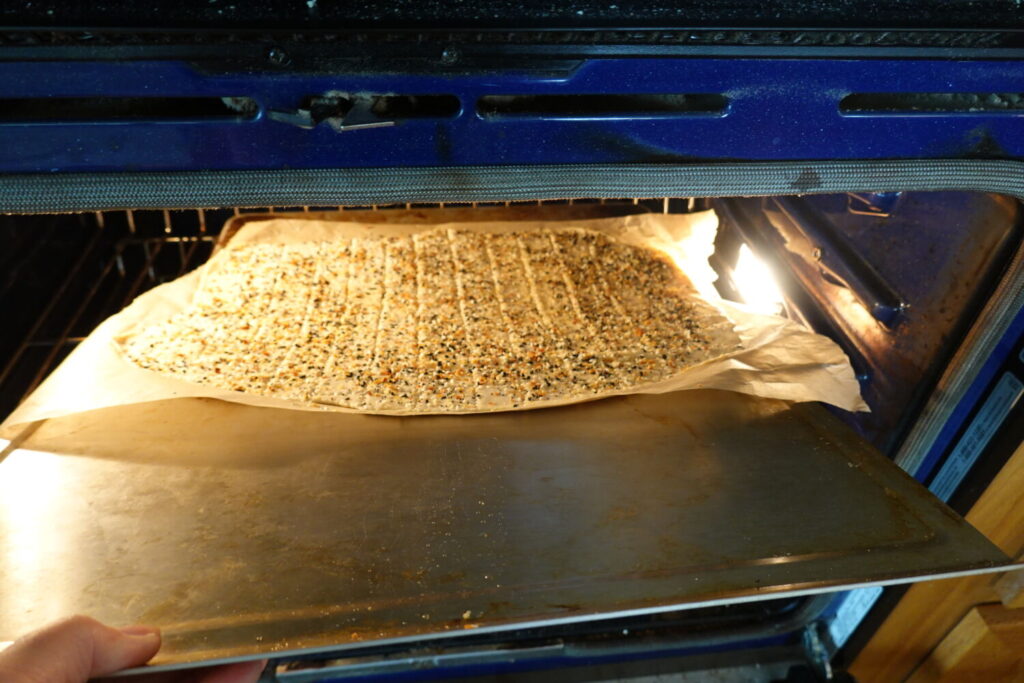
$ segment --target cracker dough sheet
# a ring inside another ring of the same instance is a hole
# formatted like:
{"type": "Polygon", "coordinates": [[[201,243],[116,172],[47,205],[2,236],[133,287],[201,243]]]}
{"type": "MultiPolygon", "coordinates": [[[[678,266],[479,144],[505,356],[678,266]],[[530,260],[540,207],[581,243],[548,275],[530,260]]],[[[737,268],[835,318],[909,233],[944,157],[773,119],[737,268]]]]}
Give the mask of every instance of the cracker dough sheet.
{"type": "Polygon", "coordinates": [[[640,214],[607,218],[553,221],[526,220],[412,224],[286,217],[242,221],[204,266],[151,290],[96,328],[0,426],[0,436],[17,433],[19,425],[81,412],[172,398],[205,397],[264,407],[396,415],[468,413],[544,408],[623,394],[714,388],[794,401],[824,401],[848,410],[867,410],[848,360],[836,343],[784,318],[759,314],[717,297],[708,261],[718,223],[712,212],[681,215],[640,214]]]}
{"type": "Polygon", "coordinates": [[[548,401],[579,401],[622,392],[669,378],[682,370],[737,350],[740,341],[728,319],[700,297],[689,281],[661,251],[618,241],[603,233],[582,228],[547,228],[499,233],[444,227],[406,236],[375,235],[289,244],[248,244],[229,250],[205,276],[191,304],[167,321],[152,325],[122,341],[126,357],[141,367],[189,381],[240,392],[370,411],[469,412],[517,409],[548,401]]]}

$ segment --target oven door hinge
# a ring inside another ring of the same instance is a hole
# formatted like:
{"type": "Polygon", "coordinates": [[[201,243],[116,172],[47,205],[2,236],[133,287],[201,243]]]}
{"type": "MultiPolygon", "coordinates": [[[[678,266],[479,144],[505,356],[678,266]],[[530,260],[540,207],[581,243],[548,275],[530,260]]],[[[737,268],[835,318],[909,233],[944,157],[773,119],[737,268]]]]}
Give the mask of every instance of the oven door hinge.
{"type": "Polygon", "coordinates": [[[816,621],[807,625],[802,636],[802,644],[808,664],[820,680],[827,681],[834,680],[834,674],[831,664],[831,653],[822,634],[824,630],[824,622],[816,621]]]}

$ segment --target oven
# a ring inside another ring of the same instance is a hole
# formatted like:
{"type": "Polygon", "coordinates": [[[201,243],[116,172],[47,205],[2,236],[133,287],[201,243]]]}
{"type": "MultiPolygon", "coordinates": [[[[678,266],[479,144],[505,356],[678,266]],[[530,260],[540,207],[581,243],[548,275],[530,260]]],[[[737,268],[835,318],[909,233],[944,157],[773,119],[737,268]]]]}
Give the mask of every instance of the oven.
{"type": "Polygon", "coordinates": [[[823,8],[803,23],[796,2],[742,30],[723,8],[610,7],[498,8],[491,19],[394,3],[376,15],[306,3],[301,11],[182,3],[156,7],[169,23],[156,29],[134,9],[106,15],[46,6],[0,17],[0,253],[4,331],[0,341],[0,413],[7,415],[100,323],[143,292],[205,263],[228,221],[327,214],[374,222],[575,219],[643,213],[714,213],[719,224],[711,264],[721,296],[789,317],[834,340],[849,357],[870,413],[752,399],[713,390],[635,397],[526,413],[446,418],[350,418],[191,400],[165,401],[41,422],[2,435],[0,641],[71,610],[163,626],[168,649],[155,664],[170,669],[270,656],[267,680],[433,679],[508,674],[593,680],[699,670],[746,681],[837,677],[910,580],[1005,570],[1013,561],[960,519],[1021,442],[1024,383],[1024,247],[1020,198],[1024,195],[1024,72],[1008,5],[940,18],[875,17],[854,31],[823,8]]]}

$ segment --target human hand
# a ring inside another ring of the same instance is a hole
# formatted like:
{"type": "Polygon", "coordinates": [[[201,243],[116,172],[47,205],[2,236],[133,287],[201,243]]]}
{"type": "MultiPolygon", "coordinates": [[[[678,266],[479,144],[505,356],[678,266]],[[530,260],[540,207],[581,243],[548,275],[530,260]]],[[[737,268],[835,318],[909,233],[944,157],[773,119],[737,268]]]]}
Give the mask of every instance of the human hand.
{"type": "MultiPolygon", "coordinates": [[[[141,626],[116,629],[85,616],[75,616],[55,623],[21,638],[0,653],[0,680],[4,683],[84,683],[90,678],[108,675],[121,670],[142,665],[155,655],[162,643],[158,629],[141,626]]],[[[146,675],[124,679],[126,683],[255,683],[265,665],[264,660],[206,668],[146,675]]]]}

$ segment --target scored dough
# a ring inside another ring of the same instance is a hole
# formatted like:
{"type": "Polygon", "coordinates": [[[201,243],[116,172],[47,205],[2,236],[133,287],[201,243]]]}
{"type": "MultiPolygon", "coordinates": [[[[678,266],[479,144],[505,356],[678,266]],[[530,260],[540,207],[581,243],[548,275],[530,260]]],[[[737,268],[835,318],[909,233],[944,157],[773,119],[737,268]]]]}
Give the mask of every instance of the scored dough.
{"type": "Polygon", "coordinates": [[[687,368],[736,350],[740,342],[727,318],[698,296],[689,281],[661,252],[619,242],[597,231],[569,228],[493,233],[442,227],[405,237],[361,237],[342,240],[232,246],[215,256],[216,267],[206,272],[192,301],[181,313],[120,340],[126,358],[145,369],[234,391],[370,411],[469,412],[520,409],[554,401],[582,401],[662,381],[687,368]]]}

